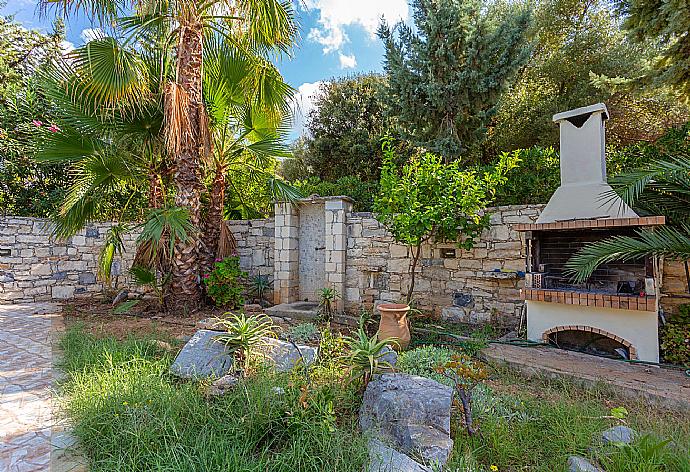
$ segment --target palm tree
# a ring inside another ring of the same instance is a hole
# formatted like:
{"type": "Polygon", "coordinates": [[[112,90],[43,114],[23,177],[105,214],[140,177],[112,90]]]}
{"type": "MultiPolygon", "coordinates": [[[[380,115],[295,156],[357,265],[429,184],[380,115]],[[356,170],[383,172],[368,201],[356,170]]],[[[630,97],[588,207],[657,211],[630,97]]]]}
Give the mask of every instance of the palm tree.
{"type": "Polygon", "coordinates": [[[616,236],[587,245],[572,257],[566,264],[567,273],[577,282],[583,282],[602,264],[614,261],[627,261],[646,256],[663,256],[676,260],[687,261],[690,257],[690,155],[685,151],[675,157],[666,156],[653,162],[645,168],[621,175],[611,180],[615,195],[609,195],[608,199],[617,196],[643,214],[652,215],[666,215],[667,225],[663,227],[636,230],[636,236],[616,236]]]}
{"type": "MultiPolygon", "coordinates": [[[[187,209],[192,225],[198,229],[201,221],[202,161],[212,154],[212,140],[203,90],[205,37],[215,34],[233,48],[257,59],[256,64],[262,66],[262,71],[277,72],[267,59],[273,55],[287,52],[293,43],[296,31],[292,3],[278,0],[143,0],[127,5],[111,0],[42,0],[43,8],[52,5],[67,14],[77,10],[83,10],[106,26],[113,24],[126,34],[126,43],[144,40],[165,54],[169,45],[174,44],[175,73],[168,77],[161,68],[161,87],[163,91],[164,133],[166,152],[173,162],[174,205],[187,209]],[[134,7],[134,15],[126,17],[120,15],[128,7],[134,7]]],[[[199,279],[201,245],[198,234],[193,233],[185,240],[176,240],[171,284],[177,306],[194,306],[199,302],[201,293],[199,279]]],[[[143,70],[139,62],[119,60],[117,66],[117,73],[113,70],[107,71],[112,75],[93,73],[92,89],[99,98],[118,97],[123,103],[136,107],[137,101],[146,96],[146,90],[139,86],[145,82],[136,80],[138,70],[143,70]]],[[[270,77],[265,73],[253,78],[256,85],[265,85],[270,77]]],[[[269,99],[263,90],[259,94],[269,99]]]]}

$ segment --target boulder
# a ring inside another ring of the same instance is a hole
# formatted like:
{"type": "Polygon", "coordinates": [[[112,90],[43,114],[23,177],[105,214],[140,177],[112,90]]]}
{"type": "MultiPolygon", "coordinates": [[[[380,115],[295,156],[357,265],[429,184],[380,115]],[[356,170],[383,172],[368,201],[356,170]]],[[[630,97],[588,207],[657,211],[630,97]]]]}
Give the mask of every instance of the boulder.
{"type": "Polygon", "coordinates": [[[175,375],[184,378],[221,377],[228,373],[233,364],[233,359],[232,355],[225,345],[219,342],[215,341],[214,337],[218,336],[218,332],[209,330],[199,330],[187,342],[178,355],[170,368],[170,372],[175,375]]]}
{"type": "Polygon", "coordinates": [[[413,460],[408,456],[399,452],[377,439],[373,438],[369,440],[368,448],[369,454],[369,464],[365,472],[432,472],[432,469],[426,467],[413,460]]]}
{"type": "Polygon", "coordinates": [[[604,472],[602,469],[592,464],[586,459],[580,456],[570,456],[568,459],[568,472],[604,472]]]}
{"type": "Polygon", "coordinates": [[[447,462],[454,443],[450,437],[450,422],[453,390],[449,387],[427,378],[401,373],[386,373],[377,377],[367,386],[360,411],[360,426],[363,431],[370,431],[381,439],[403,453],[419,456],[426,462],[441,467],[447,462]]]}
{"type": "Polygon", "coordinates": [[[382,350],[383,356],[378,360],[390,363],[391,366],[395,367],[397,363],[398,355],[396,351],[392,349],[388,344],[382,350]]]}
{"type": "Polygon", "coordinates": [[[274,366],[277,371],[281,372],[285,372],[289,371],[297,365],[303,358],[306,365],[312,364],[315,360],[318,352],[318,348],[304,345],[296,345],[297,349],[292,343],[278,339],[272,338],[263,338],[264,344],[256,349],[263,354],[268,362],[274,366]]]}
{"type": "Polygon", "coordinates": [[[632,429],[626,426],[619,425],[608,429],[602,433],[601,439],[604,444],[615,443],[619,443],[630,444],[636,439],[637,433],[632,429]]]}

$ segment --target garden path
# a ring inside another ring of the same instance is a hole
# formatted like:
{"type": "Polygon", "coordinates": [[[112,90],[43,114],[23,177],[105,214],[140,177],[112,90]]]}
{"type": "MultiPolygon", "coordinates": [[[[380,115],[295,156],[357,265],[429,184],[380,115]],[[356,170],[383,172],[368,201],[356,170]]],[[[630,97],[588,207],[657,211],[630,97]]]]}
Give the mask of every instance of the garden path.
{"type": "Polygon", "coordinates": [[[10,472],[70,471],[78,469],[78,463],[55,461],[55,457],[64,447],[68,437],[54,418],[51,386],[57,377],[53,367],[55,352],[55,333],[62,330],[62,319],[59,306],[47,302],[22,305],[0,305],[0,470],[10,472]],[[53,458],[53,467],[51,467],[51,454],[53,458]]]}

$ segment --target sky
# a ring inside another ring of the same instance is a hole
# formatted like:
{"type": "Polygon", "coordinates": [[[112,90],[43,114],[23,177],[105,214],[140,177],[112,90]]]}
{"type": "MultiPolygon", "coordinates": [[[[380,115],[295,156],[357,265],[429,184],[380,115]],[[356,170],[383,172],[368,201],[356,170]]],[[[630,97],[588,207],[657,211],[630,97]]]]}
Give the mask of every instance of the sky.
{"type": "MultiPolygon", "coordinates": [[[[382,16],[390,23],[409,20],[410,11],[406,0],[294,0],[296,7],[297,17],[300,27],[299,39],[292,58],[281,59],[278,66],[284,77],[298,92],[295,99],[295,118],[291,138],[295,138],[303,132],[304,118],[313,107],[313,98],[321,83],[339,77],[370,72],[382,72],[383,46],[374,34],[382,16]]],[[[0,15],[12,15],[28,29],[49,30],[54,16],[54,10],[42,18],[38,13],[37,0],[6,0],[6,5],[0,8],[0,15]]],[[[65,49],[83,44],[99,32],[97,24],[93,24],[83,16],[67,18],[65,49]]]]}

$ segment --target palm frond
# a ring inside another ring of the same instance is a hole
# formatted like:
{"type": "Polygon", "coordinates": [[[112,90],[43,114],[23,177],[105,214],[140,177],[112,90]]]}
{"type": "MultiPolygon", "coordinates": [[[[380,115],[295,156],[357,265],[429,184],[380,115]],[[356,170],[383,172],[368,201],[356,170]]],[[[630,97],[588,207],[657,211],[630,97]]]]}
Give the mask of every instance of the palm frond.
{"type": "Polygon", "coordinates": [[[635,237],[629,236],[616,236],[589,244],[576,253],[565,265],[566,275],[571,276],[575,282],[584,282],[600,265],[615,261],[623,262],[638,259],[645,256],[664,256],[672,259],[683,260],[690,259],[690,227],[682,226],[681,228],[665,227],[638,230],[635,237]]]}
{"type": "Polygon", "coordinates": [[[179,207],[165,207],[150,210],[144,223],[139,226],[141,232],[137,240],[137,246],[136,265],[151,268],[169,263],[172,259],[176,241],[186,242],[197,229],[191,223],[188,209],[179,207]]]}

